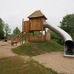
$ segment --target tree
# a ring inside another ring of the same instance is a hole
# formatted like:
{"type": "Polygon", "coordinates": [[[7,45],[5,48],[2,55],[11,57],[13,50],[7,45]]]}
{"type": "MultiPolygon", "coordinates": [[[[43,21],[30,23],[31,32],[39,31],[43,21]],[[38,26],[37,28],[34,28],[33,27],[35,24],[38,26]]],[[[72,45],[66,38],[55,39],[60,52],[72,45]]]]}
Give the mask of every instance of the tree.
{"type": "Polygon", "coordinates": [[[20,34],[20,31],[18,27],[16,27],[13,31],[13,35],[17,35],[20,34]]]}
{"type": "Polygon", "coordinates": [[[50,31],[52,40],[53,40],[62,45],[64,44],[64,41],[62,37],[58,34],[52,31],[50,31]]]}
{"type": "Polygon", "coordinates": [[[63,19],[61,23],[61,28],[63,29],[70,34],[73,38],[74,40],[74,14],[68,14],[70,15],[66,15],[63,19]]]}
{"type": "Polygon", "coordinates": [[[4,28],[5,34],[6,40],[11,30],[10,29],[8,24],[5,24],[4,28]]]}
{"type": "Polygon", "coordinates": [[[0,17],[0,39],[3,39],[4,37],[4,23],[2,19],[0,17]]]}

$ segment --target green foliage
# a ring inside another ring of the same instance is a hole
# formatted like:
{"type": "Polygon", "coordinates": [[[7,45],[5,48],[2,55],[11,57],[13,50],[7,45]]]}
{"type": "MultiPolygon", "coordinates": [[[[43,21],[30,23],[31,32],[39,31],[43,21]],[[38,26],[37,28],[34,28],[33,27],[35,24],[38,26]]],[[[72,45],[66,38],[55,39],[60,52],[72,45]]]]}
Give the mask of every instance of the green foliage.
{"type": "Polygon", "coordinates": [[[15,36],[21,33],[20,32],[20,31],[18,27],[16,27],[13,31],[13,35],[15,36]]]}
{"type": "Polygon", "coordinates": [[[4,28],[5,34],[6,39],[7,38],[11,30],[10,29],[8,24],[5,24],[4,28]]]}
{"type": "Polygon", "coordinates": [[[51,36],[52,40],[53,40],[62,45],[64,44],[64,39],[58,34],[52,31],[51,32],[51,36]]]}
{"type": "Polygon", "coordinates": [[[0,39],[8,38],[7,37],[10,32],[10,29],[8,24],[4,24],[6,23],[0,18],[0,39]]]}
{"type": "Polygon", "coordinates": [[[0,39],[3,39],[4,37],[4,23],[2,19],[0,17],[0,39]]]}
{"type": "Polygon", "coordinates": [[[15,56],[14,57],[2,58],[0,60],[0,74],[58,74],[58,73],[51,69],[46,68],[37,62],[30,59],[28,60],[23,60],[22,58],[15,56]]]}
{"type": "Polygon", "coordinates": [[[63,29],[70,34],[73,38],[74,40],[74,14],[68,14],[70,15],[66,15],[63,19],[61,23],[61,28],[63,29]]]}
{"type": "Polygon", "coordinates": [[[34,31],[34,35],[40,35],[43,34],[39,31],[34,31]]]}
{"type": "Polygon", "coordinates": [[[62,51],[63,50],[63,46],[62,46],[54,41],[50,41],[46,42],[43,42],[39,43],[41,42],[37,43],[26,43],[18,47],[12,49],[13,52],[21,55],[25,55],[34,56],[42,54],[47,52],[58,51],[62,51]]]}

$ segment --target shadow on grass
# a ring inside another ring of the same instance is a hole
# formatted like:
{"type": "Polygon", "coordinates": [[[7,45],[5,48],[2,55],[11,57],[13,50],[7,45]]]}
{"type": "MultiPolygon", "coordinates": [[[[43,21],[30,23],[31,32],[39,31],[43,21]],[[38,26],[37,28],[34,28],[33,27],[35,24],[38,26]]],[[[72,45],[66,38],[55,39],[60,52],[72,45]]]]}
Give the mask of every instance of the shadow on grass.
{"type": "Polygon", "coordinates": [[[31,60],[33,59],[26,61],[19,57],[13,56],[15,57],[11,57],[5,58],[0,59],[0,74],[57,74],[57,72],[56,72],[51,69],[46,68],[38,63],[38,62],[31,60]]]}

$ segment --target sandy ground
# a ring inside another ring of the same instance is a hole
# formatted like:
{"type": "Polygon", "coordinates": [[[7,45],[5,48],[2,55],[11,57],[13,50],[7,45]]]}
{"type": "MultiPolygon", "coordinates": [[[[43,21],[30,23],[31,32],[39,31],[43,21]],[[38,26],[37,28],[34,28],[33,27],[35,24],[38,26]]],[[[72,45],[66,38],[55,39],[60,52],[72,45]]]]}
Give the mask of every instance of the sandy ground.
{"type": "Polygon", "coordinates": [[[11,42],[9,40],[8,42],[0,41],[0,58],[10,57],[14,56],[18,56],[22,58],[26,61],[27,61],[31,58],[30,57],[25,55],[26,56],[21,56],[12,52],[11,49],[16,47],[20,45],[20,43],[16,44],[18,45],[16,46],[17,45],[11,46],[11,42]]]}
{"type": "Polygon", "coordinates": [[[16,56],[16,54],[14,54],[11,50],[11,48],[14,48],[16,46],[12,47],[10,41],[6,42],[2,41],[0,41],[0,58],[12,56],[16,56]]]}
{"type": "Polygon", "coordinates": [[[64,57],[63,52],[51,52],[53,53],[48,53],[41,55],[33,57],[33,59],[37,61],[45,66],[49,68],[51,68],[61,74],[74,74],[74,58],[68,57],[64,57]]]}

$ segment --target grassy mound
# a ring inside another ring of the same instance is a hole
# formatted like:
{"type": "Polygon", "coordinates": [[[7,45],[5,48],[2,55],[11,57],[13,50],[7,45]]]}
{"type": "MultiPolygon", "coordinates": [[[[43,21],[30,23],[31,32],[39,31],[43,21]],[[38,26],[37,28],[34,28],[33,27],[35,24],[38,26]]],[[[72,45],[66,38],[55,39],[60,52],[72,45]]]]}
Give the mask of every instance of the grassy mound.
{"type": "Polygon", "coordinates": [[[62,46],[59,44],[53,41],[47,41],[49,42],[45,42],[33,43],[26,43],[18,47],[12,49],[13,52],[21,55],[25,55],[34,56],[42,54],[47,52],[58,51],[62,51],[63,50],[63,46],[62,46]]]}
{"type": "Polygon", "coordinates": [[[8,58],[4,58],[0,59],[0,74],[57,74],[57,72],[56,72],[51,69],[46,68],[38,63],[32,60],[26,61],[26,62],[22,59],[18,57],[10,57],[8,58]]]}

